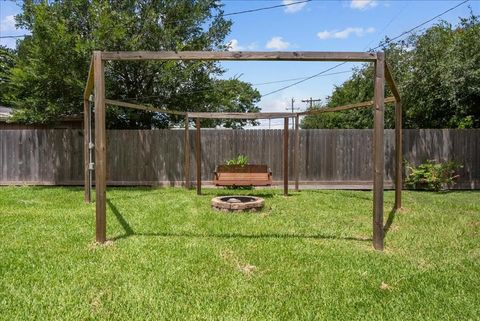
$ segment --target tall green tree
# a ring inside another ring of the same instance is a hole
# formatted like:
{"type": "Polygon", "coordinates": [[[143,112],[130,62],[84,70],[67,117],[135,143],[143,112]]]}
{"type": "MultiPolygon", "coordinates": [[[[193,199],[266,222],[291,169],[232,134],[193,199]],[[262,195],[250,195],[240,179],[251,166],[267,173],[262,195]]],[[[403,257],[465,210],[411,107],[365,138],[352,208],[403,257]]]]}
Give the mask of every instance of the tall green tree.
{"type": "MultiPolygon", "coordinates": [[[[456,26],[445,22],[441,22],[429,28],[424,32],[412,35],[406,40],[391,43],[387,38],[382,44],[402,96],[404,113],[404,127],[409,128],[480,128],[480,41],[480,24],[478,16],[471,14],[466,18],[461,18],[456,26]]],[[[317,106],[314,108],[325,108],[373,99],[373,66],[365,65],[353,73],[350,79],[334,89],[325,106],[317,106]]],[[[320,116],[306,117],[302,124],[303,128],[372,128],[373,120],[372,110],[353,110],[333,114],[327,113],[320,116]]],[[[393,126],[393,108],[386,107],[385,122],[387,128],[393,126]]],[[[391,95],[387,88],[385,95],[391,95]]]]}
{"type": "MultiPolygon", "coordinates": [[[[215,0],[142,0],[138,1],[74,0],[54,1],[49,3],[26,0],[23,4],[23,11],[16,19],[19,26],[31,31],[32,35],[21,41],[18,47],[18,62],[11,72],[8,91],[4,96],[15,109],[15,117],[19,120],[29,122],[52,122],[63,115],[79,114],[82,109],[82,94],[89,67],[92,50],[158,50],[226,50],[225,38],[231,28],[231,22],[223,18],[222,4],[215,0]]],[[[138,102],[176,110],[215,111],[227,110],[244,111],[257,111],[256,103],[260,96],[251,86],[236,79],[226,80],[217,79],[224,71],[217,62],[182,61],[164,61],[160,62],[114,62],[106,64],[107,96],[113,99],[138,102]]],[[[111,128],[161,128],[173,125],[181,121],[174,117],[120,108],[109,108],[107,112],[107,126],[111,128]]],[[[238,122],[227,125],[239,126],[238,122]]]]}
{"type": "Polygon", "coordinates": [[[11,70],[15,64],[16,56],[15,51],[11,49],[0,45],[0,105],[5,105],[5,102],[3,98],[4,94],[6,93],[11,70]]]}

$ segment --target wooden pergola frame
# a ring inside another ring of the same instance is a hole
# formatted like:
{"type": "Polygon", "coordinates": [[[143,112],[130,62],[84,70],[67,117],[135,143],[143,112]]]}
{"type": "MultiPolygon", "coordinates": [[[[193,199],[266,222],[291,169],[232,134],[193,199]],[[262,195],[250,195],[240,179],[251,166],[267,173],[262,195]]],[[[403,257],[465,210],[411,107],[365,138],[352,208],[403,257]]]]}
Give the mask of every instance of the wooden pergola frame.
{"type": "Polygon", "coordinates": [[[87,81],[83,97],[84,103],[84,149],[85,181],[85,202],[91,202],[91,188],[92,184],[91,171],[95,171],[96,201],[96,241],[103,244],[106,240],[106,176],[107,171],[106,156],[106,136],[105,113],[106,105],[111,105],[170,114],[185,116],[185,153],[184,166],[186,187],[190,188],[190,173],[189,136],[188,125],[191,118],[196,120],[196,183],[197,193],[201,195],[201,119],[265,119],[284,118],[284,154],[283,158],[284,182],[284,195],[288,195],[288,130],[289,118],[295,119],[295,150],[293,164],[295,176],[295,189],[298,190],[299,180],[298,176],[299,152],[299,116],[310,115],[374,106],[373,155],[373,247],[378,250],[383,250],[384,246],[383,208],[384,202],[383,194],[384,186],[384,108],[386,103],[395,103],[395,201],[394,210],[401,208],[402,172],[402,111],[401,98],[383,52],[231,52],[190,51],[176,52],[167,51],[153,52],[149,51],[111,52],[94,51],[92,57],[87,81]],[[105,61],[148,61],[150,60],[190,60],[267,61],[329,61],[370,62],[375,64],[374,100],[350,105],[296,113],[230,113],[184,112],[169,110],[107,99],[105,95],[105,61]],[[90,141],[91,133],[91,96],[94,91],[95,121],[95,145],[90,141]],[[385,99],[384,93],[385,80],[394,96],[385,99]],[[91,152],[95,148],[95,164],[93,164],[91,152]]]}

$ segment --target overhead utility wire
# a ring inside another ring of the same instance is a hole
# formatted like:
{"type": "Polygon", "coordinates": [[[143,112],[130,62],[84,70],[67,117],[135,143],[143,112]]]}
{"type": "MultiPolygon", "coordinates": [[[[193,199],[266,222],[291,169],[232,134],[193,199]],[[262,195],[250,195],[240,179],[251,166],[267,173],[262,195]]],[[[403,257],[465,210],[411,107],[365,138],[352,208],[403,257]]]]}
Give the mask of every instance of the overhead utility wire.
{"type": "MultiPolygon", "coordinates": [[[[216,87],[208,87],[206,88],[179,92],[175,94],[170,96],[170,98],[173,97],[182,96],[186,94],[190,94],[204,92],[212,91],[216,90],[216,87]]],[[[149,96],[145,96],[134,98],[123,98],[123,100],[131,102],[141,102],[151,98],[164,98],[164,95],[153,95],[149,96]]],[[[275,81],[256,83],[250,84],[253,86],[257,86],[273,84],[283,82],[287,82],[297,80],[304,79],[304,76],[299,78],[293,78],[275,81]]],[[[338,71],[340,72],[328,73],[320,76],[327,76],[340,74],[347,73],[351,73],[351,70],[338,71]]],[[[231,85],[230,88],[234,88],[231,85]]],[[[229,88],[229,86],[226,87],[229,88]]]]}
{"type": "MultiPolygon", "coordinates": [[[[222,16],[224,17],[249,13],[274,9],[283,7],[287,7],[304,3],[310,2],[313,0],[304,0],[300,1],[289,3],[279,5],[257,8],[240,11],[221,14],[216,15],[211,18],[216,18],[222,16]]],[[[22,35],[12,35],[0,36],[0,39],[11,38],[20,38],[24,37],[29,36],[28,34],[24,34],[22,35]]],[[[193,19],[180,19],[178,20],[173,21],[171,22],[193,21],[193,19]]]]}
{"type": "MultiPolygon", "coordinates": [[[[325,70],[321,72],[316,74],[312,76],[302,77],[295,79],[296,80],[301,80],[306,81],[312,78],[320,76],[324,76],[329,75],[335,73],[325,74],[324,75],[325,70]]],[[[401,12],[405,7],[403,7],[388,23],[383,29],[382,27],[382,34],[391,23],[398,17],[401,12]]],[[[287,85],[286,88],[283,87],[279,89],[275,90],[264,95],[261,97],[275,93],[284,89],[290,88],[287,85]]],[[[345,62],[343,63],[337,64],[334,68],[341,66],[341,65],[347,63],[345,62]]],[[[366,50],[370,44],[371,42],[365,46],[367,47],[363,50],[366,50]]],[[[299,83],[294,83],[296,84],[292,84],[290,85],[294,86],[299,83]]],[[[352,70],[347,71],[352,73],[352,70]]]]}
{"type": "Polygon", "coordinates": [[[261,96],[261,98],[284,90],[314,78],[319,76],[338,67],[347,63],[348,62],[342,62],[332,67],[326,69],[318,73],[311,76],[305,78],[294,83],[280,88],[269,92],[261,96]]]}
{"type": "MultiPolygon", "coordinates": [[[[389,41],[393,41],[415,30],[436,19],[449,12],[470,1],[471,0],[466,0],[446,10],[432,18],[408,30],[393,38],[389,39],[389,41]]],[[[326,72],[334,69],[346,63],[347,62],[343,62],[332,67],[311,76],[305,77],[304,79],[289,85],[280,88],[267,93],[261,96],[263,97],[279,92],[299,84],[319,76],[326,72]]],[[[369,50],[374,50],[383,46],[381,44],[369,50]]]]}
{"type": "Polygon", "coordinates": [[[236,12],[228,13],[223,14],[223,16],[227,16],[243,14],[266,10],[278,8],[291,6],[294,5],[305,3],[312,1],[313,0],[302,0],[304,1],[300,1],[289,3],[278,5],[266,7],[259,8],[246,10],[236,12]]]}
{"type": "MultiPolygon", "coordinates": [[[[466,0],[462,2],[453,7],[450,8],[445,11],[426,21],[414,27],[409,30],[404,32],[397,36],[387,40],[390,42],[400,38],[405,35],[412,32],[413,31],[436,19],[449,12],[466,3],[470,1],[471,0],[466,0]]],[[[374,50],[379,48],[383,45],[379,45],[375,47],[370,50],[374,50]]]]}

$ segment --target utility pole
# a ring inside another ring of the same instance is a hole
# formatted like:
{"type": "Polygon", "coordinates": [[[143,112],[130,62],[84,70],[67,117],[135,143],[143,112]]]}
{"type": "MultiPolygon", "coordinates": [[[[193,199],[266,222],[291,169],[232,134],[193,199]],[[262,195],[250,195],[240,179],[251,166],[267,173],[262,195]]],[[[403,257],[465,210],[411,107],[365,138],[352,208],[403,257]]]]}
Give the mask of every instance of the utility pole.
{"type": "Polygon", "coordinates": [[[313,107],[313,103],[316,102],[321,102],[321,99],[313,99],[311,96],[310,99],[306,99],[302,100],[302,102],[307,103],[309,103],[309,108],[311,109],[313,107]]]}
{"type": "MultiPolygon", "coordinates": [[[[300,108],[299,107],[295,108],[294,105],[295,99],[293,98],[291,98],[291,106],[289,109],[287,106],[286,110],[291,110],[292,114],[296,111],[294,110],[300,110],[300,108]]],[[[295,125],[292,120],[292,128],[293,130],[295,125]]]]}

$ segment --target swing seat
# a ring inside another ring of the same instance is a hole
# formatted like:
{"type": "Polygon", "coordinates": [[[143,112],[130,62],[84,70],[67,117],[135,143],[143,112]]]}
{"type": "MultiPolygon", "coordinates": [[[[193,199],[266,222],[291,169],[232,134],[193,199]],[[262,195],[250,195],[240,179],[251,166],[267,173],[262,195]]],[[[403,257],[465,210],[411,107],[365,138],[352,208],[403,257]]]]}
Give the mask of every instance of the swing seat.
{"type": "Polygon", "coordinates": [[[215,186],[227,186],[231,187],[240,186],[272,186],[272,173],[267,165],[258,165],[250,164],[248,165],[220,165],[215,169],[213,182],[215,186]]]}

